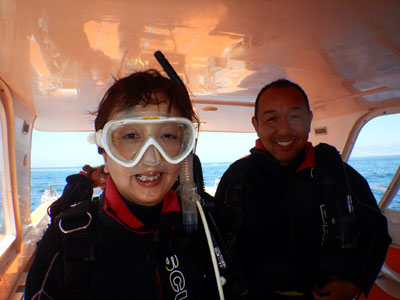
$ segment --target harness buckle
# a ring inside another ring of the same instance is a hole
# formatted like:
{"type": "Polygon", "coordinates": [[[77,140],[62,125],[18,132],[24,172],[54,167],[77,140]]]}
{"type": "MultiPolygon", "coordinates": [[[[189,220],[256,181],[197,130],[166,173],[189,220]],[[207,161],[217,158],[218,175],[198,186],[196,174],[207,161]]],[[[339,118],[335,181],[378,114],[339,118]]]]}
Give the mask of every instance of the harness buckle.
{"type": "Polygon", "coordinates": [[[88,228],[92,221],[92,214],[91,216],[90,212],[86,211],[86,215],[90,218],[89,219],[87,223],[88,224],[79,227],[68,230],[69,229],[64,229],[62,226],[62,219],[60,219],[60,221],[58,223],[59,228],[62,233],[67,234],[78,231],[83,230],[87,228],[88,228]]]}

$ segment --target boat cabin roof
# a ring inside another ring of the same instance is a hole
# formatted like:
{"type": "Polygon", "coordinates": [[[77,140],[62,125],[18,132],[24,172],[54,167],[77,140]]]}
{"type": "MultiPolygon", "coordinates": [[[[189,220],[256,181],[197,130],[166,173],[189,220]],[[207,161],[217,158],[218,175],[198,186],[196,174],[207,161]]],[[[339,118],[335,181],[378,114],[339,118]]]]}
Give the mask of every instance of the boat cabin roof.
{"type": "Polygon", "coordinates": [[[324,1],[314,0],[293,1],[289,0],[247,1],[224,0],[216,1],[173,0],[133,1],[86,1],[19,0],[2,2],[0,12],[0,77],[9,86],[14,98],[35,115],[35,129],[50,131],[93,131],[93,117],[89,113],[95,109],[105,91],[115,79],[139,70],[150,68],[161,69],[153,54],[160,49],[187,86],[202,123],[201,131],[254,132],[250,120],[254,112],[254,101],[259,90],[268,83],[279,78],[287,78],[301,85],[308,95],[314,115],[313,127],[310,137],[313,142],[330,142],[341,149],[355,137],[365,121],[373,116],[400,111],[400,2],[396,0],[328,0],[324,1]]]}

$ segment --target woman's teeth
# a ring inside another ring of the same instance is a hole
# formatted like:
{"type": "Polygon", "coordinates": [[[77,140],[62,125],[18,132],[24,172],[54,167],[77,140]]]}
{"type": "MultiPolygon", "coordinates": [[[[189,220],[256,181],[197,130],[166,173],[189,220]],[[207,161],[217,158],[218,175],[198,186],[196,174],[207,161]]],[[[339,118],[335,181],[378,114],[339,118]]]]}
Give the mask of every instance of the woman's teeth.
{"type": "Polygon", "coordinates": [[[158,175],[153,176],[149,176],[138,174],[135,176],[141,181],[153,181],[157,179],[161,176],[161,173],[156,174],[158,175]]]}
{"type": "Polygon", "coordinates": [[[293,141],[285,141],[287,142],[280,141],[282,142],[277,142],[278,145],[282,146],[286,146],[290,145],[293,141]]]}

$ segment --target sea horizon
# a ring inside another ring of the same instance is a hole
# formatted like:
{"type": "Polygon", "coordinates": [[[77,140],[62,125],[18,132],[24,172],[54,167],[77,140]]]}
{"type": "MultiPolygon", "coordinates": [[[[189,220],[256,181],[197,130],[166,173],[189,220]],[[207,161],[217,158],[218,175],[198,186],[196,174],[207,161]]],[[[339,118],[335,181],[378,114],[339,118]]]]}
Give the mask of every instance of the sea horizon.
{"type": "MultiPolygon", "coordinates": [[[[348,164],[361,174],[367,180],[372,191],[378,202],[382,197],[387,187],[391,181],[400,164],[400,155],[380,155],[378,156],[354,156],[349,159],[348,164]]],[[[61,195],[66,183],[66,177],[70,175],[78,173],[82,168],[82,166],[42,166],[40,167],[31,167],[31,188],[32,210],[40,203],[41,195],[50,185],[61,195]]],[[[215,187],[218,181],[233,162],[202,162],[202,170],[205,187],[215,187]]],[[[398,191],[396,197],[392,203],[391,208],[396,209],[400,209],[400,192],[398,191]]]]}
{"type": "MultiPolygon", "coordinates": [[[[383,157],[381,158],[390,157],[395,157],[399,156],[400,158],[400,153],[390,154],[368,155],[354,155],[349,158],[349,162],[351,159],[360,158],[376,158],[383,157]]],[[[75,165],[65,166],[59,165],[61,166],[32,166],[31,169],[37,169],[56,168],[68,168],[72,169],[77,168],[81,168],[84,166],[82,165],[75,165]]],[[[200,162],[203,164],[231,164],[235,161],[227,161],[223,162],[217,161],[214,161],[210,162],[200,162]]],[[[88,164],[94,167],[94,166],[98,166],[100,164],[88,164]]]]}

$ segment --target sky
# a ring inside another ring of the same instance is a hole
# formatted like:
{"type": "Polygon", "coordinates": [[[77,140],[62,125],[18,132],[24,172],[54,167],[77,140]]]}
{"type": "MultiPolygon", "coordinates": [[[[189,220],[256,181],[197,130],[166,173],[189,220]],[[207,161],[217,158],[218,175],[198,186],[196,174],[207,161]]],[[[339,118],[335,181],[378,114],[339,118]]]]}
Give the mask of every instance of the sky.
{"type": "MultiPolygon", "coordinates": [[[[97,146],[87,143],[87,137],[90,133],[51,133],[34,130],[33,137],[31,164],[33,168],[44,167],[78,167],[88,164],[95,166],[103,164],[102,156],[97,153],[97,146]]],[[[361,131],[351,155],[354,157],[365,156],[392,155],[400,155],[400,114],[395,114],[376,118],[368,122],[361,131]]],[[[232,162],[248,154],[250,148],[254,147],[255,141],[257,137],[255,133],[225,133],[201,132],[199,136],[196,152],[202,163],[223,162],[232,162]]]]}

